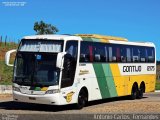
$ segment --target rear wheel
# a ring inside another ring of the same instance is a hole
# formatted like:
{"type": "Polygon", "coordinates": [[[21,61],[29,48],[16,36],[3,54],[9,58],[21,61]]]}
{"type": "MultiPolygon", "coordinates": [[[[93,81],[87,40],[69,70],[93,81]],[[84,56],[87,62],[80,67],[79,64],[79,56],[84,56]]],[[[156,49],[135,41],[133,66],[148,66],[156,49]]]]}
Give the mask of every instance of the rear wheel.
{"type": "Polygon", "coordinates": [[[76,105],[77,110],[78,109],[81,109],[85,106],[88,101],[88,97],[86,92],[82,89],[79,94],[78,97],[78,101],[76,105]]]}
{"type": "Polygon", "coordinates": [[[132,88],[131,95],[131,99],[133,100],[137,98],[138,90],[135,84],[132,88]]]}
{"type": "Polygon", "coordinates": [[[145,91],[145,86],[143,82],[140,86],[140,89],[138,90],[138,94],[137,98],[139,99],[143,98],[143,94],[145,91]]]}
{"type": "Polygon", "coordinates": [[[143,98],[143,89],[140,88],[138,91],[137,99],[138,98],[139,99],[143,98]]]}

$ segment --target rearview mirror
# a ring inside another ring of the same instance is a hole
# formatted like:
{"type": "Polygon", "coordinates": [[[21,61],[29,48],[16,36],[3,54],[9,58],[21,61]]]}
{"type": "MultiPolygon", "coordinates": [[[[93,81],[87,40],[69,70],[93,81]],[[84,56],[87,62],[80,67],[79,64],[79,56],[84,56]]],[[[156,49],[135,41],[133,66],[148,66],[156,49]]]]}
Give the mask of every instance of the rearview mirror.
{"type": "Polygon", "coordinates": [[[63,69],[63,63],[64,55],[67,53],[65,52],[60,52],[62,53],[58,53],[57,56],[56,67],[62,69],[63,69]]]}
{"type": "Polygon", "coordinates": [[[11,50],[7,52],[6,51],[5,58],[5,64],[8,66],[12,66],[14,65],[9,63],[10,61],[10,56],[12,53],[17,51],[18,50],[14,49],[12,50],[11,50]]]}

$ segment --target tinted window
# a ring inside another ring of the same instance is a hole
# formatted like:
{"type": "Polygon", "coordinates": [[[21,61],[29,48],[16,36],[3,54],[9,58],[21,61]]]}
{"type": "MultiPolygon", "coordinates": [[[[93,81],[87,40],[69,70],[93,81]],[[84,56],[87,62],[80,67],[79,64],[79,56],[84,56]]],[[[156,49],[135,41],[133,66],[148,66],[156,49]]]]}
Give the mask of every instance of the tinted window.
{"type": "Polygon", "coordinates": [[[128,62],[132,62],[132,53],[131,55],[132,51],[132,50],[130,46],[127,46],[126,49],[127,61],[128,62]]]}
{"type": "Polygon", "coordinates": [[[147,54],[147,62],[155,62],[155,52],[154,48],[150,47],[148,47],[146,48],[147,54]]]}
{"type": "Polygon", "coordinates": [[[106,62],[107,49],[105,45],[106,44],[96,43],[95,42],[93,49],[94,47],[94,52],[93,50],[94,54],[94,62],[106,62]]]}
{"type": "Polygon", "coordinates": [[[145,47],[139,47],[138,50],[139,48],[140,56],[140,62],[146,62],[146,51],[145,47]]]}
{"type": "Polygon", "coordinates": [[[140,60],[140,52],[138,48],[139,47],[133,46],[132,47],[132,61],[135,62],[139,62],[140,60]]]}
{"type": "Polygon", "coordinates": [[[155,61],[155,52],[153,47],[134,46],[132,45],[123,45],[103,43],[81,42],[81,48],[80,61],[83,62],[111,62],[115,63],[116,62],[129,63],[133,62],[134,63],[153,62],[155,61]]]}
{"type": "Polygon", "coordinates": [[[120,45],[109,44],[109,49],[108,47],[109,51],[109,62],[120,62],[121,60],[121,50],[120,45]]]}
{"type": "Polygon", "coordinates": [[[93,62],[93,47],[91,42],[87,42],[83,41],[82,43],[81,41],[80,54],[80,62],[93,62]]]}

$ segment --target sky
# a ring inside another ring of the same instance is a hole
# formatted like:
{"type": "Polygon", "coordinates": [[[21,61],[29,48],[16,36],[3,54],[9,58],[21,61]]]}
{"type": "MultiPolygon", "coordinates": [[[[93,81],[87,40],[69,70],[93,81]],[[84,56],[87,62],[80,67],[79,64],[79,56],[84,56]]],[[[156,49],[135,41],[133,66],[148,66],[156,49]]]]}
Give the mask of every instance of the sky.
{"type": "Polygon", "coordinates": [[[43,20],[44,22],[49,23],[57,27],[60,31],[56,34],[74,34],[79,33],[98,34],[123,37],[126,38],[130,41],[137,41],[152,42],[156,45],[157,53],[157,59],[160,60],[160,55],[158,50],[160,50],[160,0],[0,0],[0,34],[3,38],[7,35],[9,39],[17,40],[22,38],[23,36],[36,34],[33,28],[35,22],[43,20]],[[22,2],[25,4],[16,6],[12,5],[7,7],[7,2],[22,2]]]}

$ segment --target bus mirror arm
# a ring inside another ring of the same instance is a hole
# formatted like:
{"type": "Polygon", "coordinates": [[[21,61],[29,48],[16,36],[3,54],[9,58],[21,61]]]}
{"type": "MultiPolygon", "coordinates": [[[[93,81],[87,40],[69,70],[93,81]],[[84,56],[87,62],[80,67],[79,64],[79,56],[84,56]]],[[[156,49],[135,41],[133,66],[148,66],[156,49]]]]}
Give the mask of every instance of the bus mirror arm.
{"type": "Polygon", "coordinates": [[[10,61],[10,57],[12,53],[18,51],[15,49],[11,50],[7,52],[6,51],[5,58],[5,64],[8,66],[12,66],[14,65],[9,63],[10,61]]]}
{"type": "Polygon", "coordinates": [[[61,69],[62,71],[63,67],[63,61],[64,57],[66,54],[66,52],[61,52],[57,54],[57,56],[56,67],[61,69]]]}

